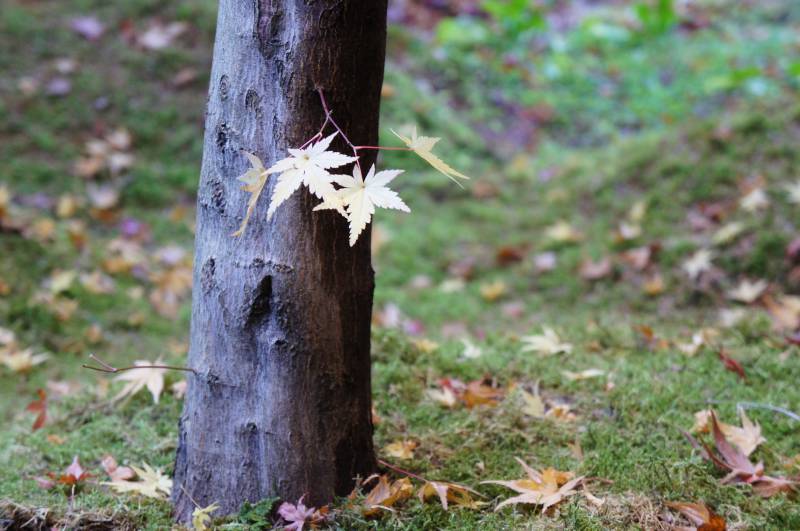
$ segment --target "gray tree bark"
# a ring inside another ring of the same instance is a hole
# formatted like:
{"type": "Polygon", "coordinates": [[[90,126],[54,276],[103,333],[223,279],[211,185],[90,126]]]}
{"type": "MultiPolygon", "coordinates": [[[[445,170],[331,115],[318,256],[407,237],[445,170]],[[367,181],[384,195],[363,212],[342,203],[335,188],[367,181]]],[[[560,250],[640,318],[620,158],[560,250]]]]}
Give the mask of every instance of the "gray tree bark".
{"type": "MultiPolygon", "coordinates": [[[[354,248],[349,247],[346,221],[333,211],[311,212],[317,202],[303,187],[266,222],[266,208],[275,182],[271,178],[243,236],[231,237],[242,221],[248,197],[236,179],[249,167],[240,149],[256,153],[267,166],[286,155],[286,148],[299,146],[316,133],[325,118],[316,89],[322,88],[336,120],[356,145],[376,145],[385,50],[386,0],[220,0],[207,112],[204,152],[199,188],[189,364],[197,373],[190,374],[175,465],[173,499],[176,519],[188,521],[197,501],[202,507],[217,501],[224,515],[238,510],[243,502],[275,496],[294,501],[304,495],[307,503],[318,506],[350,491],[355,477],[374,472],[370,385],[370,326],[374,280],[370,259],[370,237],[365,231],[354,248]]],[[[374,154],[360,159],[365,168],[374,163],[374,154]]],[[[339,138],[333,147],[350,154],[339,138]]]]}

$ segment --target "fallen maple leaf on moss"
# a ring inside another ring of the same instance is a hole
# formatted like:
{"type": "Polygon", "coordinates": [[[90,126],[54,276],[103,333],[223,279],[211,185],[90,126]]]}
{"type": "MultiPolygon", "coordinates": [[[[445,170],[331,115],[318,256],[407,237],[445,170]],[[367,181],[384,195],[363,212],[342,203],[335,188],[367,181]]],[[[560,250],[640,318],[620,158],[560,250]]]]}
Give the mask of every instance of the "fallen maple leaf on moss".
{"type": "Polygon", "coordinates": [[[31,402],[25,407],[26,411],[37,413],[37,416],[32,427],[32,431],[35,431],[44,426],[47,418],[47,394],[42,388],[37,390],[38,399],[31,402]]]}
{"type": "Polygon", "coordinates": [[[693,527],[681,526],[672,526],[677,531],[725,531],[726,525],[725,519],[714,513],[705,505],[701,503],[679,503],[667,502],[666,506],[678,511],[692,523],[693,527]]]}
{"type": "Polygon", "coordinates": [[[387,445],[383,448],[383,452],[388,456],[400,459],[412,459],[414,456],[414,449],[420,444],[416,441],[410,440],[403,440],[401,441],[396,441],[387,445]]]}
{"type": "Polygon", "coordinates": [[[361,512],[367,517],[375,517],[380,515],[384,510],[391,510],[395,506],[410,498],[414,490],[410,480],[407,478],[402,478],[393,482],[389,481],[388,476],[384,475],[378,477],[378,482],[367,495],[364,501],[364,507],[361,512]]]}
{"type": "Polygon", "coordinates": [[[211,513],[219,509],[219,505],[215,502],[205,508],[197,507],[192,511],[192,525],[195,531],[206,531],[210,529],[211,519],[211,513]]]}
{"type": "Polygon", "coordinates": [[[698,442],[693,436],[684,432],[691,445],[700,451],[702,457],[710,461],[728,473],[720,482],[724,484],[750,484],[756,493],[765,497],[769,497],[780,492],[790,492],[796,489],[797,481],[765,475],[763,463],[753,464],[746,455],[727,441],[720,427],[713,409],[710,416],[713,436],[715,441],[716,451],[704,443],[698,442]]]}
{"type": "Polygon", "coordinates": [[[158,499],[165,499],[170,495],[173,483],[171,479],[163,474],[159,469],[154,469],[148,464],[144,463],[142,469],[132,465],[131,467],[140,481],[129,481],[120,479],[110,482],[101,483],[109,486],[119,493],[135,493],[146,497],[158,499]]]}
{"type": "Polygon", "coordinates": [[[545,326],[542,329],[542,334],[536,334],[520,337],[523,344],[522,352],[535,352],[544,355],[552,355],[560,353],[570,353],[574,347],[570,343],[563,341],[553,329],[545,326]]]}
{"type": "Polygon", "coordinates": [[[543,512],[570,496],[578,493],[576,489],[583,481],[583,477],[573,478],[574,474],[570,472],[561,472],[549,467],[540,472],[534,469],[518,458],[516,459],[526,473],[528,477],[524,479],[506,481],[502,480],[493,480],[481,482],[485,484],[495,484],[503,486],[518,492],[520,495],[508,499],[500,503],[494,510],[497,511],[508,505],[521,504],[541,505],[543,512]]]}
{"type": "Polygon", "coordinates": [[[287,531],[302,531],[307,523],[312,529],[325,522],[329,510],[328,506],[324,506],[318,509],[311,507],[307,507],[303,502],[304,496],[302,496],[295,505],[284,501],[278,509],[278,513],[287,524],[283,529],[287,531]]]}
{"type": "Polygon", "coordinates": [[[439,481],[426,481],[424,485],[419,489],[418,494],[419,499],[424,502],[437,496],[444,510],[448,510],[449,504],[451,503],[457,506],[469,508],[478,508],[486,503],[474,500],[472,495],[481,496],[479,493],[468,487],[454,483],[439,481]]]}
{"type": "MultiPolygon", "coordinates": [[[[753,422],[748,418],[743,409],[738,409],[742,427],[734,426],[717,421],[720,430],[728,441],[734,445],[746,456],[750,456],[757,447],[766,440],[762,435],[761,428],[759,424],[753,422]]],[[[701,410],[694,414],[695,420],[695,424],[692,431],[696,433],[707,433],[711,431],[710,419],[712,414],[711,410],[701,410]]]]}

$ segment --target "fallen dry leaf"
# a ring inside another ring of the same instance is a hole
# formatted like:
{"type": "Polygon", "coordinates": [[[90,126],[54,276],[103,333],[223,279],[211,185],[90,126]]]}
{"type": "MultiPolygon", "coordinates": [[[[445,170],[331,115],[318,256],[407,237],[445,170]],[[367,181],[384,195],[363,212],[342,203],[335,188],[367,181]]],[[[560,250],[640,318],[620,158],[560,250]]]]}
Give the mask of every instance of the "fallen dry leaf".
{"type": "Polygon", "coordinates": [[[746,455],[729,443],[722,432],[714,412],[712,411],[710,416],[713,436],[715,441],[716,451],[704,443],[699,443],[694,437],[687,433],[683,433],[692,445],[700,451],[702,457],[710,461],[728,473],[720,482],[724,484],[750,484],[756,493],[767,498],[780,492],[788,492],[796,490],[797,482],[787,479],[765,475],[763,463],[753,464],[746,455]]]}
{"type": "Polygon", "coordinates": [[[37,413],[37,416],[32,427],[32,431],[35,431],[44,426],[47,418],[47,397],[46,393],[42,388],[37,390],[38,399],[31,402],[25,407],[26,411],[37,413]]]}
{"type": "Polygon", "coordinates": [[[409,440],[401,440],[388,444],[383,448],[383,452],[388,456],[400,459],[412,459],[414,456],[414,449],[418,447],[419,443],[417,441],[409,440]]]}
{"type": "Polygon", "coordinates": [[[692,523],[694,527],[672,527],[678,531],[726,531],[726,523],[724,519],[710,510],[705,504],[699,503],[684,503],[666,502],[667,506],[678,511],[692,523]]]}
{"type": "Polygon", "coordinates": [[[611,260],[609,257],[604,257],[598,261],[586,260],[581,264],[579,271],[581,278],[593,281],[600,280],[611,275],[613,268],[611,260]]]}
{"type": "MultiPolygon", "coordinates": [[[[745,456],[751,455],[756,448],[762,443],[766,441],[762,434],[760,425],[751,421],[747,416],[744,410],[740,408],[739,412],[742,428],[717,421],[720,430],[728,441],[738,448],[745,456]]],[[[710,409],[698,411],[694,415],[695,419],[695,423],[692,429],[693,433],[710,433],[711,425],[710,421],[712,412],[710,409]]]]}
{"type": "Polygon", "coordinates": [[[215,502],[205,508],[197,507],[192,511],[192,526],[195,531],[207,531],[210,529],[211,519],[211,513],[212,513],[219,509],[219,505],[215,502]]]}
{"type": "Polygon", "coordinates": [[[493,282],[480,285],[480,293],[483,299],[488,302],[492,302],[501,298],[507,294],[508,290],[507,285],[501,279],[493,282]]]}
{"type": "Polygon", "coordinates": [[[367,517],[375,517],[380,515],[387,510],[391,510],[395,506],[410,498],[414,490],[410,480],[407,478],[402,478],[390,483],[387,475],[378,476],[378,482],[367,495],[364,501],[364,507],[361,512],[367,517]]]}
{"type": "Polygon", "coordinates": [[[562,220],[545,229],[544,233],[546,238],[552,241],[562,243],[573,243],[581,241],[583,238],[583,234],[575,229],[572,225],[565,221],[562,220]]]}
{"type": "Polygon", "coordinates": [[[155,499],[165,499],[170,495],[172,487],[172,480],[166,476],[158,469],[154,469],[148,464],[144,463],[142,469],[132,465],[131,467],[140,481],[129,481],[120,479],[110,482],[101,483],[109,486],[119,493],[132,493],[155,499]]]}
{"type": "Polygon", "coordinates": [[[700,249],[694,253],[691,257],[682,264],[683,269],[692,280],[696,280],[704,273],[710,270],[712,266],[711,261],[714,255],[709,249],[700,249]]]}
{"type": "Polygon", "coordinates": [[[570,353],[574,347],[570,343],[564,342],[552,328],[546,327],[542,327],[542,333],[520,337],[523,344],[522,352],[535,352],[545,355],[552,355],[560,353],[570,353]]]}
{"type": "Polygon", "coordinates": [[[736,373],[742,380],[746,380],[746,374],[744,368],[739,361],[729,356],[727,352],[724,348],[720,348],[718,352],[718,357],[723,363],[724,367],[728,370],[736,373]]]}
{"type": "Polygon", "coordinates": [[[541,505],[544,512],[564,499],[577,493],[576,489],[583,481],[583,477],[573,478],[574,474],[570,472],[561,472],[549,467],[540,472],[532,468],[520,459],[515,458],[529,477],[525,479],[507,481],[497,480],[483,481],[482,484],[495,484],[503,486],[518,492],[520,495],[508,499],[500,503],[494,510],[497,511],[508,505],[521,504],[541,505]]]}
{"type": "Polygon", "coordinates": [[[419,489],[418,494],[419,499],[424,502],[437,496],[444,510],[448,510],[449,504],[453,504],[457,506],[469,508],[478,508],[485,503],[473,500],[473,495],[478,496],[482,496],[478,493],[469,487],[453,483],[438,481],[426,481],[424,485],[419,489]]]}
{"type": "Polygon", "coordinates": [[[605,375],[607,373],[605,371],[600,369],[594,368],[576,372],[568,371],[562,371],[562,373],[567,380],[572,381],[577,381],[594,378],[600,377],[605,375]]]}
{"type": "Polygon", "coordinates": [[[328,506],[324,506],[319,509],[312,507],[307,507],[303,502],[303,495],[295,505],[284,501],[278,509],[278,513],[287,524],[283,529],[289,531],[302,531],[307,523],[312,529],[325,522],[329,510],[328,506]]]}
{"type": "Polygon", "coordinates": [[[728,291],[727,294],[728,298],[735,301],[747,304],[751,304],[759,299],[768,287],[768,282],[762,279],[754,281],[743,279],[736,287],[728,291]]]}
{"type": "Polygon", "coordinates": [[[117,461],[110,455],[105,455],[101,461],[101,466],[113,481],[127,480],[132,478],[135,476],[135,472],[129,467],[122,467],[118,466],[117,461]]]}

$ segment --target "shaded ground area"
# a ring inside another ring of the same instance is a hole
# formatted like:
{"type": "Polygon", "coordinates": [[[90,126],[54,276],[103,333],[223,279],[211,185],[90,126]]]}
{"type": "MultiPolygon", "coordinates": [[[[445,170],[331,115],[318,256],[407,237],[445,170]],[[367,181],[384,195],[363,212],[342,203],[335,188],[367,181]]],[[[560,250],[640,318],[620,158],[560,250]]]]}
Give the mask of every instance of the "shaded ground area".
{"type": "MultiPolygon", "coordinates": [[[[792,492],[759,498],[748,485],[721,485],[725,473],[704,460],[682,435],[695,425],[695,413],[713,406],[723,422],[738,426],[737,405],[760,427],[763,439],[751,455],[770,475],[791,478],[800,475],[799,392],[800,184],[797,36],[800,14],[793,2],[728,3],[720,0],[667,11],[622,4],[543,2],[541,12],[514,10],[515,2],[394,2],[382,120],[383,144],[393,145],[390,129],[416,124],[424,133],[442,137],[442,157],[474,177],[463,191],[406,153],[387,153],[383,165],[408,169],[397,189],[412,209],[411,215],[378,212],[373,240],[378,283],[373,343],[376,439],[383,460],[428,479],[456,482],[479,490],[484,507],[448,509],[413,498],[376,517],[362,511],[363,495],[336,504],[334,526],[345,529],[659,529],[681,521],[667,502],[703,502],[727,520],[729,528],[788,529],[800,527],[800,512],[792,492]],[[481,481],[524,477],[516,460],[592,478],[585,484],[601,504],[580,493],[545,513],[532,506],[492,510],[510,491],[481,481]]],[[[194,195],[201,152],[202,121],[215,13],[213,3],[136,1],[112,6],[99,2],[8,2],[0,16],[0,169],[0,409],[0,465],[5,472],[0,491],[0,519],[39,528],[66,522],[86,528],[163,528],[171,525],[167,501],[113,491],[101,460],[111,454],[122,466],[149,464],[171,477],[183,375],[167,371],[162,393],[124,393],[125,382],[80,368],[91,352],[117,367],[139,360],[184,364],[188,328],[194,195]],[[91,475],[75,487],[41,485],[63,473],[75,456],[91,475]],[[24,408],[46,392],[47,416],[41,429],[31,430],[42,407],[24,408]]],[[[271,500],[218,524],[228,529],[262,528],[276,522],[271,500]]]]}

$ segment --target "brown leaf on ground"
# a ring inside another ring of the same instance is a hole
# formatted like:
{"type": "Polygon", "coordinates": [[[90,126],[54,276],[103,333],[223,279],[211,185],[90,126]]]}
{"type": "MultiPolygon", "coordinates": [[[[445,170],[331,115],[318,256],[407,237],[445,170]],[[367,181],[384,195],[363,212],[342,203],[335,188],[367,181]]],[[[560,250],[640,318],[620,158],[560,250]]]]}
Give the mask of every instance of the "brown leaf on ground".
{"type": "Polygon", "coordinates": [[[503,398],[504,392],[502,389],[492,387],[490,379],[480,379],[468,383],[465,390],[460,398],[468,409],[479,405],[495,406],[503,398]]]}
{"type": "Polygon", "coordinates": [[[110,455],[106,455],[101,461],[101,465],[111,479],[112,481],[127,480],[132,478],[135,476],[135,472],[129,467],[122,467],[118,466],[117,461],[110,455]]]}
{"type": "Polygon", "coordinates": [[[497,511],[508,505],[523,504],[541,505],[543,512],[578,492],[576,488],[583,482],[583,477],[573,478],[574,474],[570,472],[561,472],[549,467],[540,472],[532,468],[520,459],[516,458],[526,473],[528,477],[524,479],[505,481],[494,480],[481,482],[485,484],[497,484],[513,490],[520,494],[502,502],[494,509],[497,511]]]}
{"type": "Polygon", "coordinates": [[[381,515],[384,511],[389,510],[408,499],[412,496],[414,490],[410,480],[407,478],[402,478],[393,482],[389,481],[388,476],[383,475],[378,478],[378,482],[367,495],[364,501],[364,507],[361,512],[367,517],[375,517],[381,515]]]}
{"type": "MultiPolygon", "coordinates": [[[[762,443],[767,441],[762,435],[760,425],[751,421],[747,416],[744,410],[740,408],[739,413],[742,427],[735,426],[723,423],[718,421],[719,428],[727,440],[735,446],[746,456],[751,455],[756,448],[762,443]]],[[[706,433],[710,432],[711,426],[710,427],[711,410],[703,410],[695,413],[695,424],[692,431],[698,433],[706,433]]]]}
{"type": "Polygon", "coordinates": [[[59,474],[51,472],[47,474],[51,479],[41,478],[36,478],[37,483],[43,488],[52,488],[57,483],[69,486],[76,486],[92,475],[85,471],[79,462],[77,454],[73,459],[72,463],[68,466],[62,474],[59,474]]]}
{"type": "Polygon", "coordinates": [[[31,402],[25,407],[26,411],[38,413],[36,418],[32,427],[32,431],[35,431],[44,426],[47,418],[47,397],[46,393],[42,388],[37,390],[38,399],[31,402]]]}
{"type": "Polygon", "coordinates": [[[666,505],[670,508],[677,510],[679,512],[692,523],[691,527],[684,526],[674,527],[676,530],[687,531],[725,531],[727,527],[725,519],[711,511],[707,506],[701,503],[687,503],[667,502],[666,505]]]}
{"type": "Polygon", "coordinates": [[[585,260],[581,265],[579,271],[581,278],[592,281],[600,280],[611,275],[613,270],[613,266],[610,257],[605,257],[597,261],[585,260]]]}
{"type": "Polygon", "coordinates": [[[718,357],[723,363],[724,367],[728,370],[736,373],[742,380],[746,380],[746,376],[744,368],[740,362],[729,356],[725,349],[721,348],[718,352],[718,357]]]}
{"type": "Polygon", "coordinates": [[[414,451],[419,444],[417,441],[409,440],[399,440],[385,446],[382,451],[388,456],[400,459],[412,459],[414,456],[414,451]]]}
{"type": "Polygon", "coordinates": [[[774,477],[765,475],[763,463],[752,464],[749,458],[727,441],[721,429],[715,414],[712,409],[710,418],[716,448],[712,449],[707,444],[698,442],[695,438],[687,433],[683,433],[692,445],[701,452],[701,456],[728,473],[720,482],[724,484],[738,484],[742,483],[751,485],[756,493],[767,498],[780,492],[790,492],[796,490],[797,482],[783,478],[774,477]]]}

